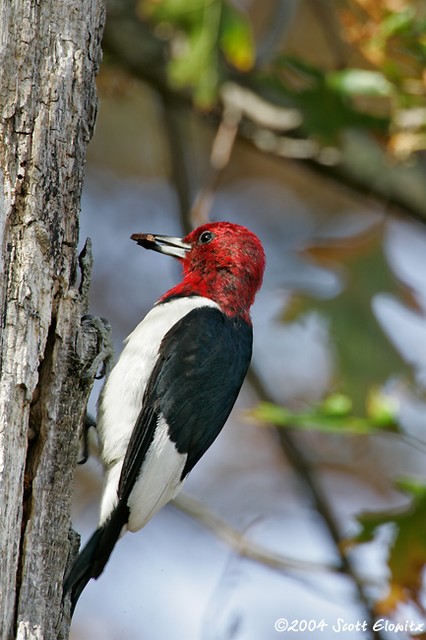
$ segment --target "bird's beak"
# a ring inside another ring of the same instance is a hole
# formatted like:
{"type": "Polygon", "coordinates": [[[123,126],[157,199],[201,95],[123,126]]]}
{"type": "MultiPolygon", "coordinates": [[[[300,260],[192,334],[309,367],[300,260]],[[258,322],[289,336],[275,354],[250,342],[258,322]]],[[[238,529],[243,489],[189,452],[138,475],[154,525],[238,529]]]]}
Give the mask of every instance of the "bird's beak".
{"type": "Polygon", "coordinates": [[[182,238],[149,234],[135,233],[137,234],[132,234],[131,239],[137,242],[137,244],[147,249],[150,249],[164,254],[183,259],[191,248],[190,244],[183,242],[182,238]]]}

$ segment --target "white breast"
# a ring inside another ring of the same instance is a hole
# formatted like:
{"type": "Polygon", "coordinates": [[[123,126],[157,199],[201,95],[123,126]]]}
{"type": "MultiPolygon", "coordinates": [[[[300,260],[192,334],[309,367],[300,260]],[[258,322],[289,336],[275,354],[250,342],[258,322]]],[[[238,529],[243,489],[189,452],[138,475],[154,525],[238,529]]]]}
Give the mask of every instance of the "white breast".
{"type": "MultiPolygon", "coordinates": [[[[142,401],[146,385],[154,366],[163,337],[178,321],[193,309],[205,306],[218,307],[216,303],[207,298],[196,296],[188,298],[178,298],[154,307],[126,340],[125,347],[117,363],[108,377],[99,400],[97,428],[100,446],[100,456],[106,471],[101,508],[101,524],[107,518],[117,501],[117,489],[123,461],[131,434],[142,406],[142,401]]],[[[129,528],[135,530],[141,527],[151,516],[146,517],[145,512],[152,514],[173,496],[163,500],[160,488],[155,496],[152,487],[164,485],[165,494],[176,484],[176,477],[180,477],[184,464],[183,457],[176,450],[173,444],[166,441],[167,426],[164,422],[156,437],[160,438],[157,448],[156,460],[152,459],[152,453],[148,452],[141,478],[129,500],[129,506],[136,506],[135,501],[142,504],[142,511],[136,519],[139,524],[135,529],[129,521],[129,528]],[[163,478],[158,478],[158,470],[164,468],[163,478]],[[146,485],[146,495],[142,488],[146,485]]]]}

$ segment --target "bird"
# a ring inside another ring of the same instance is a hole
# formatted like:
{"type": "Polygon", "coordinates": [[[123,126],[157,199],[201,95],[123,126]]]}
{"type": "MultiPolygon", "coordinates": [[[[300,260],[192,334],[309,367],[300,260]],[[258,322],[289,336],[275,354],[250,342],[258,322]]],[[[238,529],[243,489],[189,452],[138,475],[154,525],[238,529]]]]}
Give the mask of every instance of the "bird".
{"type": "Polygon", "coordinates": [[[186,477],[219,435],[234,405],[250,364],[252,352],[252,324],[249,312],[264,277],[265,255],[260,238],[243,226],[223,221],[203,224],[182,238],[137,232],[130,237],[140,246],[176,258],[182,266],[182,280],[163,295],[129,336],[117,362],[108,375],[98,400],[96,419],[100,458],[104,468],[104,478],[99,525],[74,562],[64,582],[64,598],[70,593],[72,615],[80,595],[89,581],[101,575],[118,539],[127,531],[139,531],[156,512],[177,495],[186,477]]]}

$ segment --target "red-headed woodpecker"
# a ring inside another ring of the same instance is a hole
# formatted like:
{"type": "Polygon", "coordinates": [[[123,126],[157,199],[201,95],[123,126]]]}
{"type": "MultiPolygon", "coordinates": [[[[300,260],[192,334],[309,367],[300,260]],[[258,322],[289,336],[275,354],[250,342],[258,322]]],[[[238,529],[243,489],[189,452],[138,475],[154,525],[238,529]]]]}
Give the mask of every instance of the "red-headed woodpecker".
{"type": "Polygon", "coordinates": [[[249,366],[252,350],[252,329],[249,311],[262,281],[265,263],[264,251],[258,238],[244,227],[226,222],[204,224],[182,239],[150,234],[133,234],[132,239],[142,246],[177,258],[183,266],[183,281],[166,293],[127,339],[123,352],[107,379],[98,402],[97,429],[105,475],[99,526],[77,558],[65,582],[64,593],[71,591],[72,611],[87,582],[101,574],[120,535],[127,530],[134,532],[142,528],[159,509],[176,496],[185,478],[219,434],[235,402],[249,366]]]}

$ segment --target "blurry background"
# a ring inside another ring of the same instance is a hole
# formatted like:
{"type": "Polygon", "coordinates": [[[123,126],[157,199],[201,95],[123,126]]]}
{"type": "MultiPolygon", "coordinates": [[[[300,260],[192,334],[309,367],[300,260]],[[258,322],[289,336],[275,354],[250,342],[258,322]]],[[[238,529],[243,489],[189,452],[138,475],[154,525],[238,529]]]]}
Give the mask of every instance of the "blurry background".
{"type": "MultiPolygon", "coordinates": [[[[371,638],[415,637],[414,625],[426,622],[423,577],[426,554],[425,432],[426,384],[426,75],[426,13],[424,3],[401,0],[139,0],[109,1],[103,63],[99,78],[100,105],[96,133],[89,150],[81,219],[81,239],[92,237],[95,261],[90,312],[110,319],[116,350],[155,301],[180,278],[177,262],[139,248],[128,239],[134,231],[179,235],[207,220],[227,219],[247,226],[263,239],[268,261],[264,285],[253,310],[255,338],[253,366],[230,420],[218,440],[191,474],[176,505],[168,505],[140,532],[120,540],[102,577],[88,586],[78,605],[72,631],[73,640],[103,639],[264,640],[295,634],[300,638],[371,638]],[[396,622],[406,626],[395,635],[396,622]]],[[[102,473],[94,457],[77,473],[74,524],[85,542],[97,522],[102,473]]]]}

